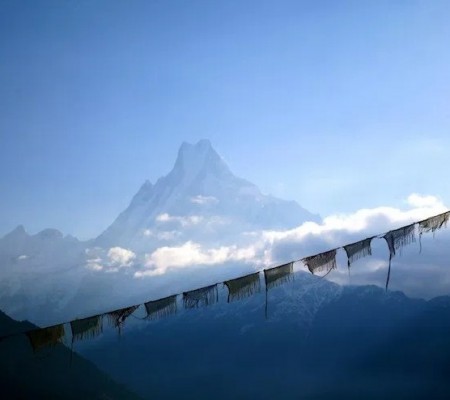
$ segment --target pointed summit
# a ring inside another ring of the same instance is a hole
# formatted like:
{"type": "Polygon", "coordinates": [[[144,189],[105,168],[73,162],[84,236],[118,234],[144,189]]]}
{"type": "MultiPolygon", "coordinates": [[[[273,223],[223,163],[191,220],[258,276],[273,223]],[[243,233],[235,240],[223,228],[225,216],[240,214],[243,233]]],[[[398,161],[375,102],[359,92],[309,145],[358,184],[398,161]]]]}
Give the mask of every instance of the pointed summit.
{"type": "Polygon", "coordinates": [[[12,231],[10,232],[15,234],[22,235],[27,234],[25,229],[23,225],[19,224],[21,225],[19,225],[12,231]]]}
{"type": "Polygon", "coordinates": [[[149,200],[152,194],[153,190],[153,184],[148,180],[146,180],[134,197],[132,201],[134,202],[132,203],[144,203],[149,200]]]}
{"type": "Polygon", "coordinates": [[[173,171],[178,176],[183,176],[183,181],[189,182],[200,174],[205,174],[208,172],[215,174],[231,174],[228,167],[223,160],[211,145],[210,141],[206,139],[203,139],[195,144],[192,144],[185,142],[180,147],[173,171]]]}
{"type": "Polygon", "coordinates": [[[213,153],[216,157],[220,158],[216,152],[213,148],[210,141],[207,139],[202,139],[194,144],[189,143],[187,142],[183,142],[180,147],[178,153],[177,162],[188,161],[191,157],[195,156],[199,157],[200,155],[204,157],[211,153],[213,153]]]}
{"type": "Polygon", "coordinates": [[[18,225],[17,227],[10,232],[3,237],[5,238],[18,238],[27,237],[28,235],[23,225],[18,225]]]}
{"type": "Polygon", "coordinates": [[[179,152],[179,156],[190,152],[194,152],[197,154],[212,152],[216,154],[218,156],[214,149],[213,148],[210,141],[207,139],[202,139],[197,142],[198,143],[192,144],[187,142],[183,142],[180,147],[179,152]]]}

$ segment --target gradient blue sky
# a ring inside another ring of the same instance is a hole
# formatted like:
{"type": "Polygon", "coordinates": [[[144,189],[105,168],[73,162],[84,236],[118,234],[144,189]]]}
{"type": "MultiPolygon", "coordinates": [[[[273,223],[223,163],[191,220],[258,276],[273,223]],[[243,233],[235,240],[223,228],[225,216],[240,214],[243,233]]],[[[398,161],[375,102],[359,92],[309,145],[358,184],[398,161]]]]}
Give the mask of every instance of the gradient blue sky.
{"type": "Polygon", "coordinates": [[[32,233],[49,226],[86,239],[99,234],[123,209],[146,178],[153,181],[170,171],[181,142],[208,138],[235,173],[257,184],[265,192],[297,201],[306,208],[324,215],[380,205],[399,206],[410,192],[433,194],[449,201],[448,162],[450,139],[450,2],[446,1],[149,1],[38,1],[0,0],[0,236],[21,223],[32,233]]]}

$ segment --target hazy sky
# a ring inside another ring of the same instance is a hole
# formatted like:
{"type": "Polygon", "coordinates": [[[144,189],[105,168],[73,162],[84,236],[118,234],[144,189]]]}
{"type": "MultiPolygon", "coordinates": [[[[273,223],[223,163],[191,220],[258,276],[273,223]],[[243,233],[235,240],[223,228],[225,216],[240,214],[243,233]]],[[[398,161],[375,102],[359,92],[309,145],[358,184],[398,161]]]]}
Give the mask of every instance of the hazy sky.
{"type": "Polygon", "coordinates": [[[121,212],[146,178],[153,181],[170,171],[181,142],[208,138],[236,174],[255,182],[264,192],[295,200],[312,211],[324,215],[380,205],[398,206],[412,192],[432,194],[450,202],[447,161],[450,145],[450,2],[446,1],[236,1],[41,1],[0,0],[0,236],[22,223],[32,233],[49,226],[85,238],[97,235],[121,212]]]}

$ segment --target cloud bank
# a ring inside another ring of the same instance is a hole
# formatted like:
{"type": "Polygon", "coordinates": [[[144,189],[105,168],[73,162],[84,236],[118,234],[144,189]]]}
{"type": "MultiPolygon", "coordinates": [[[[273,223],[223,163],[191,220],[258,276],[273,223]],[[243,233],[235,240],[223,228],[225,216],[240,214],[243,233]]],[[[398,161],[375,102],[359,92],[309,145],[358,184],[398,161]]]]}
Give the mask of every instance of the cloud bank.
{"type": "Polygon", "coordinates": [[[156,222],[163,223],[178,223],[180,226],[185,227],[191,226],[193,225],[197,225],[202,222],[204,218],[202,216],[194,215],[184,217],[182,216],[173,216],[167,213],[164,213],[159,215],[155,218],[156,222]]]}
{"type": "Polygon", "coordinates": [[[182,245],[177,247],[163,247],[159,248],[152,253],[146,256],[145,266],[147,270],[136,272],[135,276],[138,277],[160,275],[164,274],[171,268],[185,268],[197,265],[217,265],[232,261],[254,261],[256,255],[254,247],[242,248],[235,246],[224,246],[217,248],[207,249],[203,249],[199,243],[189,241],[182,245]]]}
{"type": "Polygon", "coordinates": [[[208,196],[198,195],[191,198],[191,202],[195,204],[202,205],[208,205],[217,204],[219,200],[216,197],[212,196],[208,196]]]}
{"type": "Polygon", "coordinates": [[[105,249],[98,247],[90,248],[86,249],[86,262],[85,267],[90,270],[97,271],[116,272],[123,268],[129,268],[133,266],[137,257],[133,251],[124,248],[118,247],[113,247],[106,251],[105,249]]]}
{"type": "Polygon", "coordinates": [[[115,265],[117,267],[128,267],[132,265],[136,257],[136,255],[133,251],[119,247],[114,247],[109,249],[108,254],[107,254],[111,264],[115,265]]]}
{"type": "MultiPolygon", "coordinates": [[[[238,262],[262,268],[301,258],[334,248],[414,222],[447,211],[447,207],[436,197],[427,195],[411,194],[406,200],[404,209],[383,206],[369,209],[361,209],[352,213],[331,215],[323,219],[321,223],[307,222],[293,229],[252,232],[245,232],[245,246],[239,244],[243,242],[238,236],[234,245],[213,247],[205,247],[200,243],[188,241],[181,245],[161,247],[146,255],[141,269],[135,272],[136,278],[153,277],[172,273],[179,269],[202,266],[217,267],[230,262],[238,262]],[[249,236],[252,241],[247,245],[249,236]]],[[[450,249],[442,254],[432,243],[426,243],[434,249],[434,253],[419,257],[416,248],[410,255],[405,248],[404,257],[399,256],[395,259],[397,271],[401,271],[409,266],[409,276],[396,288],[424,296],[429,288],[420,289],[428,280],[424,276],[423,269],[440,281],[439,290],[450,290],[450,275],[446,271],[444,259],[450,255],[450,249]],[[413,274],[424,284],[414,283],[413,274]]],[[[350,282],[345,261],[340,254],[339,270],[329,275],[330,279],[343,284],[348,283],[363,284],[374,283],[384,285],[387,262],[387,247],[381,239],[373,243],[374,255],[360,262],[350,282]]],[[[300,262],[296,268],[306,270],[300,262]]],[[[443,231],[442,235],[449,235],[443,231]]]]}

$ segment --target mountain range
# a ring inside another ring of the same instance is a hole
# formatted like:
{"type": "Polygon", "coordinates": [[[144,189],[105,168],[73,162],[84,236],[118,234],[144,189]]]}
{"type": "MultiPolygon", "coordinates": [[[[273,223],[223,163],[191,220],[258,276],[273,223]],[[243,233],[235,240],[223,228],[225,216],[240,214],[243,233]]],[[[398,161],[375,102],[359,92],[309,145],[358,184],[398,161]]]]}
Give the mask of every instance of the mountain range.
{"type": "MultiPolygon", "coordinates": [[[[275,399],[329,399],[342,398],[351,399],[422,398],[445,399],[450,395],[448,376],[450,369],[450,298],[446,296],[430,300],[412,299],[399,292],[387,292],[376,286],[341,286],[299,271],[290,282],[268,291],[257,293],[246,299],[230,303],[223,302],[207,307],[191,310],[186,310],[157,321],[130,319],[120,340],[110,335],[80,348],[81,353],[118,381],[126,385],[144,398],[173,399],[181,398],[204,399],[275,399]],[[265,311],[266,300],[268,305],[267,317],[265,311]]],[[[220,297],[227,293],[219,292],[220,297]]]]}
{"type": "MultiPolygon", "coordinates": [[[[422,398],[445,399],[450,395],[450,386],[448,381],[450,346],[450,297],[444,296],[427,300],[410,298],[397,291],[386,291],[376,286],[342,286],[303,272],[298,272],[282,285],[265,291],[256,289],[249,297],[228,303],[226,288],[218,288],[219,303],[196,309],[178,308],[175,314],[154,320],[145,318],[145,308],[141,307],[125,322],[118,337],[116,329],[104,326],[102,334],[76,342],[74,355],[62,344],[42,350],[33,356],[30,345],[25,335],[17,335],[0,342],[1,368],[5,391],[27,397],[43,396],[73,398],[82,395],[91,398],[135,398],[134,393],[145,399],[209,398],[272,399],[312,398],[316,399],[347,398],[351,399],[422,398]]],[[[5,333],[34,327],[27,322],[17,323],[0,313],[0,330],[5,333]]]]}
{"type": "Polygon", "coordinates": [[[36,323],[50,323],[62,318],[73,317],[96,311],[102,311],[102,307],[126,305],[126,301],[137,301],[141,295],[148,292],[148,286],[134,279],[132,272],[144,265],[146,254],[165,246],[178,246],[189,241],[208,246],[222,246],[232,243],[244,244],[249,238],[248,234],[265,229],[290,229],[306,221],[318,221],[320,217],[307,211],[294,201],[286,201],[264,194],[253,184],[234,175],[224,161],[213,148],[208,140],[202,140],[195,144],[182,143],[173,169],[154,184],[146,181],[132,199],[129,205],[106,230],[97,237],[87,241],[81,241],[70,235],[65,236],[56,229],[46,229],[34,235],[29,235],[21,225],[0,239],[0,308],[16,319],[27,319],[36,323]],[[129,264],[122,254],[133,259],[133,270],[127,268],[129,264]]]}
{"type": "MultiPolygon", "coordinates": [[[[225,288],[219,288],[220,304],[195,310],[179,310],[178,315],[158,321],[146,321],[142,306],[127,322],[119,341],[116,332],[107,331],[95,340],[77,343],[77,351],[90,361],[76,357],[82,368],[74,373],[72,393],[76,398],[86,388],[102,398],[133,398],[135,392],[143,398],[239,398],[243,399],[304,398],[448,398],[450,391],[448,382],[450,346],[450,297],[438,297],[428,301],[410,298],[399,292],[387,292],[375,286],[342,286],[303,272],[297,272],[291,282],[237,302],[227,303],[225,288]],[[92,375],[91,381],[83,375],[83,368],[92,375]]],[[[231,277],[229,266],[198,269],[193,267],[175,272],[176,282],[165,277],[136,279],[134,274],[152,251],[193,241],[209,247],[245,242],[249,233],[272,229],[290,229],[308,220],[318,221],[319,217],[305,210],[298,204],[262,194],[255,185],[234,175],[208,141],[203,140],[194,145],[183,143],[172,171],[154,184],[145,182],[127,207],[103,233],[88,241],[82,241],[51,228],[30,236],[22,225],[0,239],[0,309],[17,319],[26,319],[45,325],[107,311],[190,289],[231,277]]],[[[12,390],[25,385],[22,370],[30,376],[34,390],[43,390],[55,380],[51,395],[66,389],[66,377],[58,373],[71,353],[61,344],[48,362],[31,357],[29,346],[24,337],[17,337],[12,348],[5,341],[1,347],[4,362],[0,367],[12,390]],[[16,358],[12,364],[7,362],[7,357],[16,358]]],[[[12,331],[32,326],[28,322],[17,323],[0,313],[0,326],[12,331]]],[[[233,274],[239,271],[237,263],[233,263],[233,274]]]]}
{"type": "MultiPolygon", "coordinates": [[[[0,379],[3,399],[78,399],[82,398],[91,399],[136,399],[140,398],[125,387],[115,382],[108,376],[89,361],[77,354],[72,352],[62,344],[58,344],[53,348],[44,349],[35,354],[26,335],[18,335],[0,339],[0,379]]],[[[15,321],[0,311],[0,335],[6,335],[13,332],[35,329],[34,325],[26,321],[22,322],[15,321]]]]}

